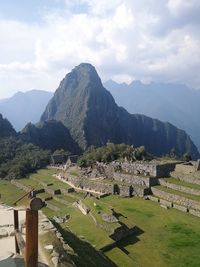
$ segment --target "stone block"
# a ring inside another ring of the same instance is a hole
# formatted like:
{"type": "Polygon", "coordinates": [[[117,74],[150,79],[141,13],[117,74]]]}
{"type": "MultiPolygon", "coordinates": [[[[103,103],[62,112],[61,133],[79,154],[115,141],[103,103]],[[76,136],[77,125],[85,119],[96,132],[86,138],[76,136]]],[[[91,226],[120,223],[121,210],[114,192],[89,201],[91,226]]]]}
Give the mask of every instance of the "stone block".
{"type": "Polygon", "coordinates": [[[188,211],[187,207],[175,204],[173,204],[173,208],[174,208],[183,212],[187,212],[188,211]]]}
{"type": "Polygon", "coordinates": [[[159,198],[149,195],[149,197],[148,195],[149,200],[156,202],[159,202],[159,198]]]}
{"type": "Polygon", "coordinates": [[[189,209],[189,213],[195,216],[196,216],[200,217],[200,211],[198,211],[193,209],[189,209]]]}
{"type": "Polygon", "coordinates": [[[172,202],[166,201],[168,200],[160,199],[160,204],[163,205],[167,206],[168,207],[172,207],[172,202]]]}

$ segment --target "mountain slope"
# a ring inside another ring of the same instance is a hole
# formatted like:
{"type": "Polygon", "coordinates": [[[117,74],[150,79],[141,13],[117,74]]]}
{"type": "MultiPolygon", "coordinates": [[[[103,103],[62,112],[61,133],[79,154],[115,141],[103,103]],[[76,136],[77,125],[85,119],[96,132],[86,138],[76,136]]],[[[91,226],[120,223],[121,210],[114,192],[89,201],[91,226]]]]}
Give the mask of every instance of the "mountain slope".
{"type": "Polygon", "coordinates": [[[0,114],[0,138],[15,136],[16,136],[16,133],[14,129],[11,124],[7,119],[3,118],[2,114],[0,114]]]}
{"type": "Polygon", "coordinates": [[[95,69],[92,65],[86,63],[82,63],[71,71],[61,82],[53,97],[47,106],[41,118],[42,122],[54,119],[62,122],[69,130],[72,136],[83,150],[91,145],[100,146],[105,144],[109,141],[116,143],[123,143],[132,144],[135,146],[144,145],[148,151],[159,155],[168,153],[174,147],[179,155],[187,151],[195,157],[199,156],[197,149],[184,131],[178,129],[169,123],[165,123],[140,115],[132,115],[122,108],[117,106],[111,94],[104,88],[98,75],[95,69]]]}
{"type": "Polygon", "coordinates": [[[53,121],[49,121],[47,122],[39,123],[35,125],[30,123],[26,125],[26,127],[22,130],[20,134],[20,138],[24,141],[28,143],[31,143],[44,149],[49,149],[53,151],[57,150],[58,149],[64,149],[73,153],[80,153],[80,149],[76,143],[75,143],[70,134],[68,130],[61,122],[53,121]]]}
{"type": "Polygon", "coordinates": [[[111,80],[104,83],[104,86],[110,91],[118,105],[122,106],[127,109],[131,113],[138,113],[165,121],[168,121],[173,124],[189,133],[192,139],[200,150],[200,126],[199,122],[200,106],[200,91],[192,90],[183,85],[171,84],[153,83],[146,85],[138,81],[133,81],[130,85],[123,83],[124,84],[119,84],[111,80]]]}
{"type": "Polygon", "coordinates": [[[12,124],[17,131],[21,130],[25,125],[29,122],[35,123],[39,121],[40,117],[46,106],[48,102],[53,95],[53,93],[44,91],[36,90],[30,90],[32,91],[24,92],[26,93],[20,92],[16,93],[13,97],[6,99],[1,100],[0,103],[0,113],[2,113],[12,124]]]}

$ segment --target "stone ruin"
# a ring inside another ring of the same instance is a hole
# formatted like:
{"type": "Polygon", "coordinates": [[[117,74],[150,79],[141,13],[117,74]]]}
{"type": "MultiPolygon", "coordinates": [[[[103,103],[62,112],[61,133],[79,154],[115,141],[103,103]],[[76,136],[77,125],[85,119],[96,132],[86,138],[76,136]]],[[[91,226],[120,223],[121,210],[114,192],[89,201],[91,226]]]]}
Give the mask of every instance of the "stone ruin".
{"type": "Polygon", "coordinates": [[[170,172],[174,170],[176,165],[181,162],[167,162],[167,163],[155,161],[145,162],[147,161],[125,162],[117,162],[115,161],[108,164],[97,162],[95,167],[84,168],[80,170],[81,176],[75,176],[71,175],[67,170],[62,172],[58,177],[63,180],[69,184],[76,189],[82,190],[87,192],[96,193],[100,195],[109,195],[107,194],[119,195],[123,197],[139,196],[142,197],[150,193],[151,186],[158,184],[158,177],[170,177],[170,172]]]}

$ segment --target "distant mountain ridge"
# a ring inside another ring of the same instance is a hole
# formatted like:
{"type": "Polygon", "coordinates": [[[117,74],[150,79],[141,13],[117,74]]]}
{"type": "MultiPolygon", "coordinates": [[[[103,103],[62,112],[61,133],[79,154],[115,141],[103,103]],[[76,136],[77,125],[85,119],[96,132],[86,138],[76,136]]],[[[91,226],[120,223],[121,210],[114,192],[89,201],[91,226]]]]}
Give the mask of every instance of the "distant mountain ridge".
{"type": "Polygon", "coordinates": [[[72,137],[79,145],[84,150],[91,145],[100,146],[104,145],[109,141],[116,143],[121,143],[132,144],[136,146],[144,145],[148,151],[158,155],[169,153],[172,148],[175,148],[177,153],[180,155],[186,152],[190,152],[195,159],[199,154],[195,146],[188,135],[183,131],[175,127],[169,123],[165,123],[142,115],[130,115],[125,109],[118,107],[110,93],[104,88],[100,79],[94,67],[87,63],[82,63],[65,76],[46,108],[41,118],[41,122],[52,120],[61,121],[69,130],[72,137]]]}
{"type": "Polygon", "coordinates": [[[187,86],[179,84],[152,83],[148,84],[144,84],[139,81],[134,81],[129,85],[125,83],[120,84],[110,80],[106,82],[105,81],[104,85],[112,94],[117,104],[127,109],[131,113],[138,113],[158,119],[163,121],[167,121],[184,130],[190,135],[192,139],[200,150],[200,125],[199,121],[200,107],[200,91],[189,89],[187,86]]]}
{"type": "Polygon", "coordinates": [[[15,95],[9,98],[0,100],[0,113],[2,113],[4,117],[6,117],[12,124],[16,131],[18,131],[24,128],[27,123],[30,122],[35,123],[39,121],[40,117],[46,106],[48,102],[53,95],[53,93],[40,90],[30,90],[32,91],[24,92],[26,93],[20,92],[16,93],[15,95]]]}

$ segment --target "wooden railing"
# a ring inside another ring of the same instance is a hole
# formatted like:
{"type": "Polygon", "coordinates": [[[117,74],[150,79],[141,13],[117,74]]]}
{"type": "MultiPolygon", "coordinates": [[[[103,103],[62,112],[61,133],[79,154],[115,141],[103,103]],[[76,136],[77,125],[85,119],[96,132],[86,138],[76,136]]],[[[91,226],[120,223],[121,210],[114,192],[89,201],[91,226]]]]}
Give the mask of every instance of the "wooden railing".
{"type": "Polygon", "coordinates": [[[19,221],[18,210],[14,208],[14,221],[15,241],[15,249],[17,254],[21,254],[24,258],[25,263],[25,267],[37,267],[38,265],[38,210],[42,208],[43,207],[43,203],[41,199],[39,198],[32,198],[29,204],[29,206],[26,210],[26,218],[25,225],[26,229],[25,233],[26,241],[24,241],[22,234],[19,230],[19,221]]]}

